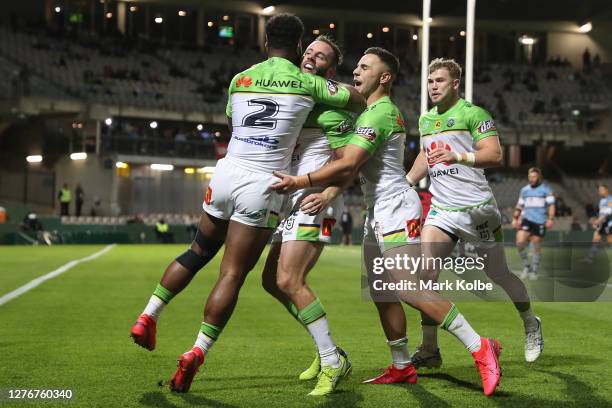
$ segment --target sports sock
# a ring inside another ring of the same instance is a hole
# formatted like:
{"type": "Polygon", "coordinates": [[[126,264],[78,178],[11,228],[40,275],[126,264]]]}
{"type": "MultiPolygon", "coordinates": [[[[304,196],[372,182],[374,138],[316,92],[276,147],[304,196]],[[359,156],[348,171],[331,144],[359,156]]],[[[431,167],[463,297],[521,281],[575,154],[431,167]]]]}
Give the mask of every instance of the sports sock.
{"type": "Polygon", "coordinates": [[[522,260],[523,264],[525,268],[529,268],[530,266],[528,256],[528,251],[527,247],[522,247],[524,248],[519,249],[519,255],[522,260]]]}
{"type": "Polygon", "coordinates": [[[328,323],[324,309],[319,299],[317,297],[314,301],[299,311],[299,318],[306,327],[313,338],[317,347],[321,360],[321,366],[330,366],[334,368],[340,367],[339,355],[336,346],[331,337],[328,323]]]}
{"type": "Polygon", "coordinates": [[[387,343],[390,348],[392,359],[392,363],[394,367],[401,370],[405,368],[409,365],[411,361],[410,356],[408,349],[408,342],[407,337],[403,337],[395,340],[388,340],[387,343]]]}
{"type": "Polygon", "coordinates": [[[206,355],[210,349],[214,344],[223,330],[223,328],[204,322],[202,322],[201,328],[198,334],[198,336],[194,345],[202,350],[203,354],[206,355]]]}
{"type": "Polygon", "coordinates": [[[153,320],[157,321],[162,312],[164,308],[172,299],[175,295],[171,292],[159,284],[158,284],[145,309],[143,313],[149,315],[153,320]]]}
{"type": "Polygon", "coordinates": [[[534,253],[532,261],[531,272],[533,273],[537,273],[541,259],[541,255],[536,253],[534,253]]]}
{"type": "Polygon", "coordinates": [[[526,332],[529,331],[536,329],[538,325],[538,323],[533,312],[531,307],[530,307],[525,311],[519,311],[519,314],[523,321],[525,330],[526,332]]]}
{"type": "Polygon", "coordinates": [[[480,337],[474,330],[459,311],[455,305],[453,305],[442,322],[442,327],[460,340],[471,353],[476,352],[480,350],[480,344],[481,342],[480,337]]]}

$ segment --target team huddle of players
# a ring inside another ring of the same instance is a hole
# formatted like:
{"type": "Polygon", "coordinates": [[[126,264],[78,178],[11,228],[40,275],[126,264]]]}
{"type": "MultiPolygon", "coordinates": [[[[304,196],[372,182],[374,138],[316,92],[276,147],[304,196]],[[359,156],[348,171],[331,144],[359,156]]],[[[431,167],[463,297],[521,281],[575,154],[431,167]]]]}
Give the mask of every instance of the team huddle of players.
{"type": "MultiPolygon", "coordinates": [[[[373,258],[403,256],[448,257],[459,239],[481,243],[487,259],[485,274],[508,293],[525,325],[525,360],[536,361],[543,349],[541,321],[533,312],[523,281],[508,270],[501,240],[501,216],[482,169],[500,165],[501,150],[493,118],[484,110],[458,97],[462,69],[452,60],[436,59],[429,65],[428,90],[434,108],[420,117],[421,151],[407,175],[403,165],[405,138],[404,118],[389,96],[400,69],[398,59],[387,50],[377,47],[367,48],[353,72],[353,86],[333,82],[337,66],[342,63],[342,55],[334,40],[321,35],[302,52],[303,24],[297,16],[279,13],[266,23],[266,44],[268,59],[236,75],[229,86],[227,114],[232,136],[226,157],[217,163],[215,174],[206,192],[200,224],[192,246],[168,265],[145,309],[132,328],[131,335],[136,343],[152,351],[155,347],[156,323],[163,309],[225,245],[218,278],[207,299],[200,331],[192,348],[180,356],[177,369],[169,384],[174,392],[187,392],[196,374],[230,318],[246,275],[253,269],[268,242],[272,242],[262,277],[263,285],[311,335],[317,350],[312,364],[298,376],[300,380],[317,380],[309,395],[329,395],[352,369],[350,359],[332,338],[323,304],[306,282],[306,276],[317,262],[342,207],[341,191],[361,173],[367,215],[364,230],[363,255],[365,266],[373,265],[373,258]],[[412,186],[427,175],[431,178],[432,207],[421,229],[421,203],[412,186]]],[[[418,290],[394,292],[390,299],[371,292],[391,354],[392,363],[380,376],[364,381],[370,384],[415,383],[419,367],[439,367],[443,361],[437,344],[438,325],[455,336],[471,353],[482,380],[484,393],[491,396],[500,382],[499,341],[478,335],[455,305],[433,290],[418,290]],[[403,302],[421,311],[424,340],[413,355],[409,353],[403,302]]],[[[440,270],[423,268],[413,279],[437,281],[440,270]]],[[[405,279],[401,270],[385,270],[388,280],[405,279]]]]}

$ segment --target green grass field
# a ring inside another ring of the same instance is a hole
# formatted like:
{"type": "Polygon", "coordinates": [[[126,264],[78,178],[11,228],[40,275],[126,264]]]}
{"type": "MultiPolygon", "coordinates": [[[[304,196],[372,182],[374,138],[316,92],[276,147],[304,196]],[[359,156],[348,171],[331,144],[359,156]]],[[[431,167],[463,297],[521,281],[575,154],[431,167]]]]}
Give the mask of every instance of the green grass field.
{"type": "MultiPolygon", "coordinates": [[[[261,261],[244,286],[237,309],[187,395],[174,395],[157,383],[169,379],[175,369],[177,356],[192,346],[201,322],[203,302],[216,278],[219,257],[201,271],[191,285],[168,306],[159,322],[157,349],[151,353],[134,345],[129,336],[130,327],[144,307],[167,263],[183,250],[185,246],[124,246],[118,246],[95,260],[81,264],[0,307],[0,388],[5,398],[7,389],[72,389],[74,396],[72,403],[28,402],[11,403],[0,399],[0,406],[157,407],[210,406],[215,407],[287,407],[498,406],[505,407],[612,406],[612,303],[540,303],[533,305],[543,321],[546,347],[543,356],[531,366],[524,361],[522,323],[509,302],[465,302],[457,305],[481,335],[494,335],[503,343],[502,364],[504,372],[497,394],[488,400],[482,393],[479,377],[465,348],[448,333],[439,333],[444,362],[440,370],[420,372],[417,386],[363,386],[360,381],[379,373],[391,360],[374,306],[360,299],[359,247],[329,247],[309,280],[326,307],[335,341],[346,350],[355,370],[334,395],[322,399],[305,396],[314,384],[297,381],[297,374],[310,363],[314,350],[310,337],[260,286],[261,261]]],[[[0,296],[68,262],[101,250],[102,246],[61,246],[53,247],[0,247],[0,296]]],[[[420,342],[419,316],[413,311],[408,312],[409,343],[412,350],[420,342]]]]}

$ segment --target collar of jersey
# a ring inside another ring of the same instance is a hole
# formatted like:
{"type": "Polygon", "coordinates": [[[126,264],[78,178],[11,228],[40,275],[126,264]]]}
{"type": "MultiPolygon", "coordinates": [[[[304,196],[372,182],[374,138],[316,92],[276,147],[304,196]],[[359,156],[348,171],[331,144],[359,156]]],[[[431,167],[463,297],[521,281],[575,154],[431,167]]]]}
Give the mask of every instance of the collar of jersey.
{"type": "Polygon", "coordinates": [[[369,109],[378,104],[384,102],[391,102],[389,95],[385,95],[377,100],[369,106],[368,105],[368,109],[369,109]]]}
{"type": "Polygon", "coordinates": [[[437,116],[444,117],[452,113],[458,109],[464,106],[465,102],[464,98],[459,98],[455,105],[442,114],[437,113],[437,106],[432,109],[432,113],[437,116]]]}
{"type": "Polygon", "coordinates": [[[289,65],[291,65],[297,68],[295,64],[289,60],[285,58],[276,56],[275,57],[271,57],[266,61],[270,61],[274,60],[276,63],[276,61],[289,65]]]}

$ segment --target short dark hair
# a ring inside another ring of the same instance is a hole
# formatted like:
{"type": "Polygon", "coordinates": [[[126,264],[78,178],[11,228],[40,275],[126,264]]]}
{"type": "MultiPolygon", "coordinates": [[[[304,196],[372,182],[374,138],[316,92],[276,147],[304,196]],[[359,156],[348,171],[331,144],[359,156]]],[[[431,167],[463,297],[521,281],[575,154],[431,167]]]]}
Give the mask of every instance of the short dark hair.
{"type": "Polygon", "coordinates": [[[532,167],[528,169],[528,174],[533,172],[536,173],[541,176],[542,174],[542,172],[540,168],[536,167],[532,167]]]}
{"type": "Polygon", "coordinates": [[[268,47],[274,49],[288,50],[294,48],[301,40],[304,30],[304,25],[300,18],[295,15],[287,13],[282,13],[272,17],[267,21],[265,29],[268,47]]]}
{"type": "Polygon", "coordinates": [[[364,55],[371,54],[378,56],[382,62],[386,64],[390,70],[392,75],[393,75],[394,79],[398,77],[400,65],[398,58],[393,54],[389,51],[381,47],[371,47],[365,50],[364,55]]]}
{"type": "Polygon", "coordinates": [[[321,34],[315,38],[315,41],[320,41],[324,42],[330,46],[333,50],[335,55],[334,65],[337,66],[341,65],[343,61],[343,55],[341,50],[338,44],[334,38],[327,34],[321,34]]]}

